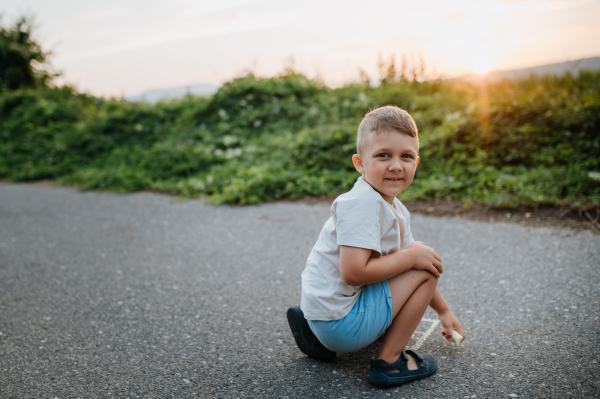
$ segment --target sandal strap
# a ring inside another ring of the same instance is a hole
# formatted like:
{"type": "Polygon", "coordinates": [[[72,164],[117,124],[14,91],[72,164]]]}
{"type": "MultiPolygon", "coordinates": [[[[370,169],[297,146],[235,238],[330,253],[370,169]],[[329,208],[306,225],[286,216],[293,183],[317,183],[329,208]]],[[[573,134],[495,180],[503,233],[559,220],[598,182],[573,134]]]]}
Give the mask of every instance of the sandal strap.
{"type": "Polygon", "coordinates": [[[412,355],[415,359],[419,367],[419,369],[422,367],[426,367],[426,362],[424,358],[422,356],[415,352],[411,350],[407,350],[406,353],[412,355]]]}
{"type": "Polygon", "coordinates": [[[390,365],[390,370],[399,369],[402,371],[408,370],[408,366],[407,364],[409,359],[405,351],[402,351],[402,352],[398,359],[395,363],[391,364],[390,365]]]}
{"type": "Polygon", "coordinates": [[[376,368],[382,371],[389,371],[398,369],[403,373],[413,373],[427,367],[426,364],[426,360],[422,356],[415,352],[411,350],[407,350],[402,352],[397,361],[393,363],[388,363],[380,359],[371,359],[371,366],[376,368]],[[408,355],[412,355],[416,362],[418,366],[418,370],[408,370],[408,355]]]}
{"type": "Polygon", "coordinates": [[[397,369],[403,372],[409,371],[407,366],[408,358],[405,352],[403,351],[396,362],[392,363],[388,363],[381,359],[371,359],[371,367],[376,368],[380,371],[384,372],[388,372],[392,370],[396,370],[397,369]]]}

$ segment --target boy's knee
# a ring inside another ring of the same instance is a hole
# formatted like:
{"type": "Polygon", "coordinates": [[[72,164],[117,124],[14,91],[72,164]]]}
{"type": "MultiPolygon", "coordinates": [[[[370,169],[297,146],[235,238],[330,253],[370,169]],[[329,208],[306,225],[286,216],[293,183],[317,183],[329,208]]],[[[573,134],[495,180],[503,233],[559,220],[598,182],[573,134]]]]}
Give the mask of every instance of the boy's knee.
{"type": "Polygon", "coordinates": [[[420,272],[424,273],[424,277],[423,275],[424,280],[424,284],[427,284],[430,285],[434,290],[436,286],[437,288],[438,278],[438,277],[427,271],[423,270],[420,272]]]}
{"type": "Polygon", "coordinates": [[[438,277],[437,277],[430,272],[426,270],[415,270],[415,272],[417,272],[419,276],[420,277],[427,281],[431,282],[437,285],[438,277]]]}

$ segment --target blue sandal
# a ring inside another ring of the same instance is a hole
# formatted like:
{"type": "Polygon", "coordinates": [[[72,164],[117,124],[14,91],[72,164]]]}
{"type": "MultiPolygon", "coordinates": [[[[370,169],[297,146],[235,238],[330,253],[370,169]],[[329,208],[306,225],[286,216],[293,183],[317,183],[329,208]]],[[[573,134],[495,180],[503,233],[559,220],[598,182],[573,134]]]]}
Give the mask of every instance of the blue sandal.
{"type": "Polygon", "coordinates": [[[287,314],[287,318],[295,340],[300,350],[307,355],[317,359],[329,361],[335,359],[336,355],[336,352],[329,350],[319,341],[310,328],[306,320],[300,307],[296,305],[288,309],[287,314]]]}
{"type": "Polygon", "coordinates": [[[427,377],[433,374],[437,369],[437,361],[429,354],[420,355],[410,350],[402,352],[400,356],[396,362],[392,364],[386,362],[380,359],[371,359],[371,369],[369,377],[369,382],[375,385],[384,387],[388,387],[402,384],[427,377]],[[409,370],[407,363],[409,361],[407,354],[412,355],[419,367],[417,370],[409,370]],[[391,372],[394,370],[399,370],[399,372],[391,372]]]}

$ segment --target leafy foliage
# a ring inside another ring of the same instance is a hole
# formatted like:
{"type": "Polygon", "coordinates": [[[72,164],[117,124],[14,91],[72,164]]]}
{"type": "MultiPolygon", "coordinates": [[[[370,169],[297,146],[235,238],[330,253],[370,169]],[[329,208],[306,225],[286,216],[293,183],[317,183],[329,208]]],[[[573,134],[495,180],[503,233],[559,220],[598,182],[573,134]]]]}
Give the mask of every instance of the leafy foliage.
{"type": "Polygon", "coordinates": [[[46,85],[51,79],[58,75],[48,70],[47,60],[49,53],[44,52],[38,42],[34,39],[32,34],[33,28],[32,18],[20,17],[12,27],[5,27],[0,25],[0,92],[7,90],[13,90],[24,87],[37,87],[46,85]]]}
{"type": "Polygon", "coordinates": [[[84,189],[127,191],[150,189],[188,196],[203,196],[217,203],[252,204],[275,199],[336,195],[350,189],[358,176],[351,163],[357,126],[367,110],[392,103],[410,111],[420,128],[421,160],[414,183],[401,197],[408,200],[452,197],[499,206],[533,206],[567,204],[574,207],[599,206],[600,136],[600,73],[582,73],[578,76],[532,77],[518,81],[472,83],[426,80],[419,82],[417,69],[397,71],[387,66],[384,85],[374,88],[362,83],[331,89],[290,70],[270,79],[249,75],[227,82],[211,98],[190,98],[151,105],[101,99],[77,93],[67,87],[6,91],[0,94],[0,177],[14,181],[52,179],[77,184],[84,189]]]}

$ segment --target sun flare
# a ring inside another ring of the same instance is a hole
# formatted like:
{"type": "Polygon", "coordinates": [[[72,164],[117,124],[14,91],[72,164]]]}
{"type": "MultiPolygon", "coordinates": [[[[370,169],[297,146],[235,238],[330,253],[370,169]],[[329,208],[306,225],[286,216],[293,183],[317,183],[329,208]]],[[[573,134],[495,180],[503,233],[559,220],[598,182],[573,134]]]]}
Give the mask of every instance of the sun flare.
{"type": "Polygon", "coordinates": [[[484,61],[479,61],[474,65],[474,69],[477,73],[482,74],[483,74],[489,71],[490,67],[488,62],[484,61]]]}

